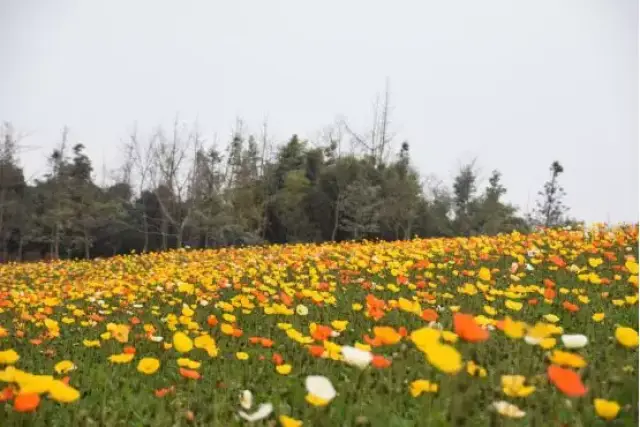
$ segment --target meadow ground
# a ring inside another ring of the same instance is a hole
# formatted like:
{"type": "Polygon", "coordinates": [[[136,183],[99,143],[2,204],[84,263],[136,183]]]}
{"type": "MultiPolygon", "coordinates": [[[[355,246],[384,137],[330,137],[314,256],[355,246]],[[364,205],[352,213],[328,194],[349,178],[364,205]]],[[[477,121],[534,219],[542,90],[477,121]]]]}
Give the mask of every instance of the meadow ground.
{"type": "Polygon", "coordinates": [[[553,426],[638,425],[638,228],[634,226],[607,230],[552,230],[529,235],[513,234],[493,237],[417,240],[401,242],[278,246],[200,251],[187,250],[87,261],[2,265],[0,269],[0,426],[139,426],[211,425],[356,426],[455,426],[514,425],[553,426]]]}

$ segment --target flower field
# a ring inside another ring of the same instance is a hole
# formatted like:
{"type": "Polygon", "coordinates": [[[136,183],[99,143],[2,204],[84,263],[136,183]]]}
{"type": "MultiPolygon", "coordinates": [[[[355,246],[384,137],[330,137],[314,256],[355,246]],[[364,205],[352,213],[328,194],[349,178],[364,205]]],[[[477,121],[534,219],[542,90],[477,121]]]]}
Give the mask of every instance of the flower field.
{"type": "Polygon", "coordinates": [[[198,251],[185,250],[84,261],[2,265],[0,278],[0,426],[164,426],[187,425],[378,426],[517,425],[550,426],[638,425],[638,227],[626,226],[613,229],[595,228],[589,231],[551,230],[529,235],[514,234],[487,237],[417,240],[398,242],[276,246],[198,251]]]}

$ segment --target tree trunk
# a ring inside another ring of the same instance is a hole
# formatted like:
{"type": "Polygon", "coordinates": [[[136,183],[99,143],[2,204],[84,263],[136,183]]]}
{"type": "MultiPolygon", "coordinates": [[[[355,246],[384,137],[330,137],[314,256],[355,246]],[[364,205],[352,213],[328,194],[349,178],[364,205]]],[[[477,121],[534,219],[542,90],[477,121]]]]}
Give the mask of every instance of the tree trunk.
{"type": "Polygon", "coordinates": [[[147,212],[143,212],[143,226],[144,240],[143,253],[144,253],[148,252],[149,246],[149,238],[148,219],[146,213],[147,212]]]}
{"type": "Polygon", "coordinates": [[[338,230],[339,226],[339,203],[337,200],[335,204],[334,215],[334,223],[331,238],[331,240],[335,242],[336,240],[338,230]]]}
{"type": "Polygon", "coordinates": [[[23,257],[23,244],[24,240],[21,235],[21,237],[19,239],[18,252],[17,257],[18,261],[22,261],[23,257]]]}
{"type": "Polygon", "coordinates": [[[84,230],[84,251],[85,259],[90,259],[90,237],[88,232],[86,228],[84,230]]]}

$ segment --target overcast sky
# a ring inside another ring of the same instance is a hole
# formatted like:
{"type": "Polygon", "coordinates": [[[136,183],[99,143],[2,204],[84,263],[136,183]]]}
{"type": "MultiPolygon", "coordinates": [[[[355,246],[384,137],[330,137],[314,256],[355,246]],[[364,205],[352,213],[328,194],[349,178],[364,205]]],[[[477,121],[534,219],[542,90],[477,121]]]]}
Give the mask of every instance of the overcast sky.
{"type": "Polygon", "coordinates": [[[638,221],[638,2],[633,0],[377,1],[368,0],[318,1],[65,1],[0,0],[0,120],[10,121],[25,137],[22,164],[29,176],[45,171],[46,157],[56,144],[64,124],[71,128],[71,142],[84,142],[99,176],[104,157],[111,168],[120,159],[119,144],[135,121],[143,134],[159,124],[170,125],[175,115],[188,122],[198,121],[200,130],[209,138],[227,139],[238,115],[256,133],[266,116],[272,136],[281,142],[294,133],[310,138],[342,114],[354,128],[365,131],[371,119],[371,104],[389,78],[393,109],[392,126],[398,141],[409,140],[413,164],[425,175],[435,174],[448,184],[461,164],[476,158],[483,179],[495,168],[502,170],[508,199],[522,208],[532,207],[553,160],[560,160],[566,171],[562,178],[572,215],[584,220],[638,221]]]}

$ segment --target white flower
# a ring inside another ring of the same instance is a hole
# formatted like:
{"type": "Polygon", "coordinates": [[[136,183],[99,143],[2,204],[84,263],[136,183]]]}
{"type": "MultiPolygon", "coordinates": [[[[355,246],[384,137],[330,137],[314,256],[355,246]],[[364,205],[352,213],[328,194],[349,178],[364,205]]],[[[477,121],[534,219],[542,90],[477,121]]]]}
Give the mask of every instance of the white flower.
{"type": "Polygon", "coordinates": [[[527,335],[524,339],[525,342],[530,345],[538,345],[541,341],[541,339],[537,338],[527,335]]]}
{"type": "Polygon", "coordinates": [[[240,402],[240,404],[244,409],[248,410],[252,407],[253,403],[253,396],[251,391],[249,390],[243,390],[240,394],[239,398],[240,402]]]}
{"type": "Polygon", "coordinates": [[[531,271],[535,270],[534,269],[534,268],[531,264],[527,263],[526,266],[526,270],[531,271]]]}
{"type": "Polygon", "coordinates": [[[135,303],[137,304],[133,304],[133,307],[136,308],[142,308],[143,306],[143,304],[135,303]]]}
{"type": "Polygon", "coordinates": [[[323,376],[315,375],[311,375],[306,378],[305,382],[305,386],[308,393],[327,402],[331,401],[337,394],[336,390],[329,379],[323,376]]]}
{"type": "Polygon", "coordinates": [[[203,299],[203,300],[200,301],[200,305],[204,307],[205,307],[209,305],[209,301],[203,299]]]}
{"type": "Polygon", "coordinates": [[[306,316],[308,313],[308,308],[304,305],[300,304],[296,306],[296,313],[301,316],[306,316]]]}
{"type": "Polygon", "coordinates": [[[588,339],[585,335],[581,334],[563,334],[561,337],[562,342],[565,347],[571,349],[577,349],[585,347],[588,343],[588,339]]]}
{"type": "Polygon", "coordinates": [[[363,369],[367,367],[371,363],[373,356],[370,352],[353,347],[349,346],[342,346],[341,350],[345,363],[363,369]]]}
{"type": "Polygon", "coordinates": [[[508,402],[504,401],[496,401],[492,403],[493,408],[500,414],[507,417],[512,418],[520,418],[525,417],[526,413],[518,408],[518,407],[508,402]]]}
{"type": "Polygon", "coordinates": [[[150,339],[152,341],[158,343],[163,341],[163,337],[161,336],[151,336],[150,339]]]}
{"type": "Polygon", "coordinates": [[[247,421],[251,422],[255,422],[267,418],[273,411],[273,405],[270,403],[265,403],[260,405],[259,405],[258,409],[253,413],[251,414],[241,411],[238,412],[239,416],[247,421]]]}
{"type": "Polygon", "coordinates": [[[335,338],[340,336],[340,333],[337,331],[332,330],[330,334],[331,337],[335,338]]]}

